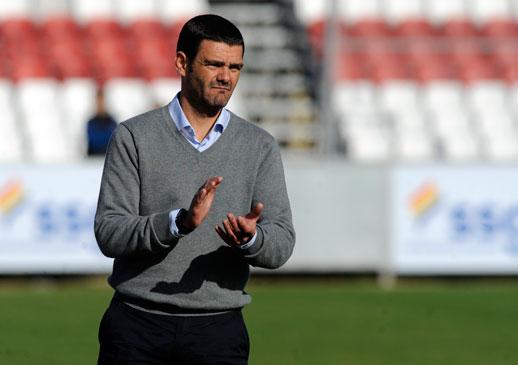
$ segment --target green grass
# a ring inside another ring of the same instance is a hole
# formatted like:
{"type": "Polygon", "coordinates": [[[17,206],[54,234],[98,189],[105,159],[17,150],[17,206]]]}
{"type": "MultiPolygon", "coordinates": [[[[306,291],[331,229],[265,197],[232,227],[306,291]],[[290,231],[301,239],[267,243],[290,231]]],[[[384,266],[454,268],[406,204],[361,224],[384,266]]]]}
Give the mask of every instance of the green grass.
{"type": "MultiPolygon", "coordinates": [[[[248,288],[253,297],[253,303],[245,309],[245,315],[251,338],[251,365],[329,364],[344,365],[466,364],[475,365],[518,364],[518,282],[512,281],[404,281],[391,291],[382,291],[371,281],[329,280],[290,281],[286,280],[254,280],[248,288]]],[[[29,283],[0,283],[0,364],[94,364],[97,356],[97,331],[99,320],[111,297],[111,290],[97,281],[78,281],[54,284],[36,285],[29,283]]]]}

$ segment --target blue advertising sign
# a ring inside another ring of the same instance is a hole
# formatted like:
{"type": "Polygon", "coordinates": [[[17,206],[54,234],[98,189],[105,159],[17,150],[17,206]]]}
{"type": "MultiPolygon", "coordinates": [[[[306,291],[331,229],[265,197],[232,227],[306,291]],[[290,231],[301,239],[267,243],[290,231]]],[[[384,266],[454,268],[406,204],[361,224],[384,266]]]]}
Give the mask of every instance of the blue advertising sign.
{"type": "Polygon", "coordinates": [[[392,262],[397,272],[415,274],[495,274],[518,273],[518,169],[514,167],[490,166],[417,166],[413,167],[397,167],[393,172],[391,184],[392,197],[391,220],[392,262]]]}
{"type": "Polygon", "coordinates": [[[107,273],[111,270],[112,261],[102,255],[97,246],[93,231],[93,222],[99,189],[102,167],[97,164],[79,165],[11,166],[0,168],[0,273],[107,273]]]}

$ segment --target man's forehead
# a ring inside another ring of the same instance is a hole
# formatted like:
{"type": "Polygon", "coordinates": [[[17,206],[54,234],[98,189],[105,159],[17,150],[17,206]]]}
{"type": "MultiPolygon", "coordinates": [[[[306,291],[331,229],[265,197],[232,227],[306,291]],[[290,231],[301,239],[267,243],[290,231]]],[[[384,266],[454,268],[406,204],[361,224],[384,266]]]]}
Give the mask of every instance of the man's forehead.
{"type": "Polygon", "coordinates": [[[233,62],[242,62],[243,58],[243,47],[240,45],[229,45],[223,42],[219,42],[210,40],[203,40],[200,44],[198,51],[198,55],[199,55],[206,59],[224,59],[229,58],[233,62]]]}

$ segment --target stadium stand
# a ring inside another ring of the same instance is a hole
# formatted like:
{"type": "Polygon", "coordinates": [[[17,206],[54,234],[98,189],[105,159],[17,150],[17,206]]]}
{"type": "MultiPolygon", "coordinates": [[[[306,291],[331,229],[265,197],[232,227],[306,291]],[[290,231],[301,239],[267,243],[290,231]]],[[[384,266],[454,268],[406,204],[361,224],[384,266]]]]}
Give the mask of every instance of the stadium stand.
{"type": "Polygon", "coordinates": [[[518,69],[518,50],[515,45],[518,35],[518,0],[356,0],[338,1],[335,18],[329,16],[331,2],[319,1],[309,3],[301,0],[295,2],[297,13],[304,22],[316,59],[330,56],[322,53],[326,26],[338,40],[332,88],[336,116],[344,130],[356,130],[360,124],[362,132],[341,134],[352,159],[387,161],[394,158],[405,161],[445,159],[449,161],[474,161],[484,159],[492,161],[511,161],[517,158],[515,83],[518,69]],[[369,149],[380,153],[354,153],[357,146],[364,144],[357,138],[380,144],[369,149]],[[325,21],[334,18],[336,25],[325,21]]]}
{"type": "Polygon", "coordinates": [[[518,65],[518,0],[337,0],[334,17],[330,17],[332,0],[268,0],[206,0],[186,1],[152,0],[6,0],[0,2],[0,105],[4,117],[0,121],[2,161],[60,161],[81,159],[84,154],[84,123],[93,110],[94,90],[99,86],[106,88],[108,106],[119,121],[153,106],[166,104],[181,86],[171,63],[180,26],[190,16],[210,11],[226,16],[238,24],[246,40],[245,71],[229,107],[237,113],[264,126],[285,146],[305,149],[319,144],[319,109],[315,101],[323,102],[321,90],[330,88],[331,120],[336,121],[337,135],[350,159],[360,161],[428,161],[432,160],[467,161],[486,159],[492,161],[509,161],[517,159],[518,65]],[[324,73],[313,66],[333,64],[331,81],[323,86],[317,76],[324,73]],[[336,37],[338,47],[329,55],[325,48],[326,37],[336,37]],[[36,115],[42,118],[38,125],[36,115]],[[48,102],[40,103],[31,98],[48,102]]]}
{"type": "Polygon", "coordinates": [[[309,44],[304,44],[306,34],[293,12],[293,5],[282,1],[244,2],[195,0],[187,1],[153,0],[28,0],[14,1],[1,0],[0,5],[0,79],[2,87],[1,102],[3,118],[0,122],[0,129],[8,142],[2,143],[2,150],[10,150],[2,155],[2,160],[14,162],[23,160],[43,162],[79,160],[85,155],[85,123],[94,110],[95,91],[98,86],[104,88],[108,107],[119,122],[148,109],[169,102],[181,86],[173,66],[174,52],[179,31],[186,20],[194,15],[211,11],[225,15],[235,21],[243,31],[247,47],[245,73],[229,106],[233,111],[253,121],[261,123],[277,137],[282,145],[305,147],[315,145],[317,140],[312,131],[316,117],[312,84],[308,82],[310,73],[310,59],[309,44]]]}

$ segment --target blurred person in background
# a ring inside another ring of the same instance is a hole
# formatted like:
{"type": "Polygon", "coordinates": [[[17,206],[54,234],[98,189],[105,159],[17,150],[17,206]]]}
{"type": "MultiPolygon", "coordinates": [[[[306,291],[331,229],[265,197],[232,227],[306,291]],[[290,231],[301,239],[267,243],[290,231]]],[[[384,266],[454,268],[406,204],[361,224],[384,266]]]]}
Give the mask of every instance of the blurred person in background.
{"type": "Polygon", "coordinates": [[[279,148],[273,137],[255,125],[240,118],[225,108],[238,81],[243,64],[244,42],[240,31],[228,20],[216,15],[203,15],[192,18],[183,26],[178,40],[175,67],[181,78],[181,90],[169,104],[122,122],[114,133],[106,156],[94,227],[98,244],[104,255],[115,258],[112,274],[107,281],[116,291],[99,327],[99,364],[248,364],[249,340],[241,309],[252,300],[245,290],[250,273],[250,265],[270,269],[278,268],[288,260],[294,247],[295,237],[279,148]]]}
{"type": "Polygon", "coordinates": [[[95,114],[87,123],[87,156],[105,156],[109,142],[112,135],[117,126],[115,119],[106,111],[104,94],[103,90],[99,88],[96,95],[96,110],[95,114]]]}

